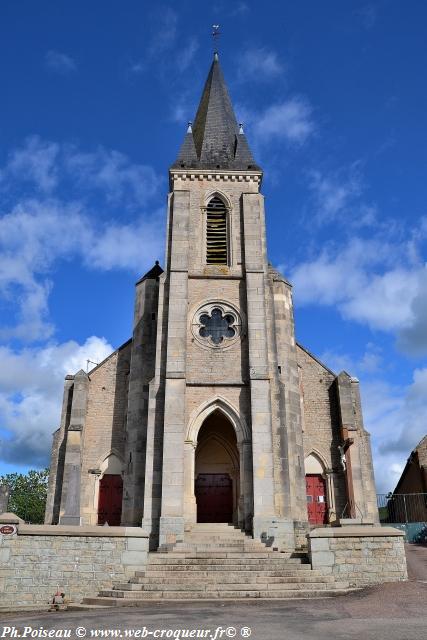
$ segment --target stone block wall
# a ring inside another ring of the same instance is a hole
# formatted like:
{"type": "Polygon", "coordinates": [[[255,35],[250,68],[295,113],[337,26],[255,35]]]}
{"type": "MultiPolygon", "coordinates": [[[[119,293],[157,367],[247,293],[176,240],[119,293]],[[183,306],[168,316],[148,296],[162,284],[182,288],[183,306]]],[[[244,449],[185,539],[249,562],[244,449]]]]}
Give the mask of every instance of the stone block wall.
{"type": "Polygon", "coordinates": [[[328,369],[301,345],[297,345],[297,353],[301,379],[301,390],[303,401],[303,431],[304,455],[307,456],[313,452],[320,456],[326,467],[332,472],[331,487],[334,495],[329,496],[330,520],[334,520],[341,515],[347,502],[347,498],[344,475],[340,462],[338,445],[341,444],[339,410],[335,387],[335,374],[328,369]]]}
{"type": "Polygon", "coordinates": [[[135,570],[143,570],[146,564],[148,548],[148,537],[142,535],[140,528],[110,527],[81,527],[37,525],[22,525],[18,526],[18,533],[10,536],[0,535],[0,608],[9,606],[13,609],[17,605],[39,605],[48,603],[58,588],[65,593],[68,600],[79,602],[85,597],[97,595],[101,589],[111,588],[113,581],[120,580],[127,581],[135,570]]]}
{"type": "Polygon", "coordinates": [[[217,383],[220,375],[222,382],[228,382],[234,384],[248,383],[248,343],[246,337],[247,328],[245,324],[246,293],[244,281],[238,278],[230,280],[223,278],[206,280],[201,278],[189,278],[188,289],[188,298],[189,310],[187,334],[187,350],[186,375],[188,383],[217,383]],[[209,300],[221,301],[235,306],[239,310],[242,317],[242,340],[238,340],[225,349],[215,349],[206,345],[202,346],[193,336],[191,325],[198,309],[209,300]]]}
{"type": "Polygon", "coordinates": [[[81,510],[82,524],[96,525],[98,517],[98,497],[97,476],[90,473],[91,469],[98,469],[106,458],[113,452],[121,461],[124,461],[124,445],[127,404],[127,390],[130,361],[131,343],[129,340],[89,374],[88,400],[85,425],[83,437],[81,481],[81,510]]]}
{"type": "Polygon", "coordinates": [[[407,580],[407,567],[403,541],[404,533],[392,527],[384,527],[364,525],[359,526],[338,527],[312,530],[308,537],[308,547],[309,555],[313,569],[320,570],[323,574],[333,575],[337,581],[348,581],[351,587],[360,587],[387,582],[407,580]]]}

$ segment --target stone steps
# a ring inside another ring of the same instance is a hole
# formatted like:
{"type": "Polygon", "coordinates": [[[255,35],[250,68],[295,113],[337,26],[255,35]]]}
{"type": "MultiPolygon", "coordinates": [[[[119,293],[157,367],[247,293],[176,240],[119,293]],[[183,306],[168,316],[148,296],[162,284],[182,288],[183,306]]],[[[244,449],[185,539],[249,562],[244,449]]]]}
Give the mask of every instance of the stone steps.
{"type": "Polygon", "coordinates": [[[174,553],[197,551],[204,552],[220,551],[227,552],[233,552],[235,551],[240,552],[245,551],[264,554],[267,553],[274,553],[274,551],[262,545],[262,544],[242,542],[239,541],[235,543],[224,543],[220,544],[216,543],[178,543],[172,551],[167,550],[163,552],[167,554],[174,553]]]}
{"type": "Polygon", "coordinates": [[[281,558],[281,559],[291,563],[300,564],[306,562],[306,559],[285,557],[278,555],[276,551],[248,551],[244,549],[239,550],[227,550],[221,549],[218,551],[192,550],[188,549],[188,551],[181,551],[162,554],[162,559],[159,558],[159,562],[173,558],[179,559],[182,558],[211,558],[215,559],[226,558],[239,558],[243,556],[247,557],[249,559],[268,560],[274,558],[281,558]]]}
{"type": "Polygon", "coordinates": [[[166,577],[170,580],[176,580],[209,578],[213,580],[232,579],[234,575],[238,575],[242,578],[249,578],[253,576],[287,577],[291,578],[304,579],[309,576],[318,576],[322,575],[320,572],[311,570],[310,566],[304,567],[305,571],[301,571],[302,567],[295,569],[261,569],[257,568],[253,569],[242,569],[239,567],[232,571],[218,567],[209,568],[193,566],[190,571],[187,571],[188,567],[181,567],[179,571],[172,571],[162,569],[156,570],[149,569],[145,571],[139,571],[135,572],[135,576],[130,579],[131,583],[136,583],[144,579],[155,580],[166,577]]]}
{"type": "Polygon", "coordinates": [[[149,591],[141,592],[141,597],[137,598],[103,597],[89,598],[85,598],[84,603],[102,606],[138,606],[147,600],[163,601],[166,600],[229,600],[268,599],[299,599],[335,597],[339,595],[346,595],[356,590],[354,589],[343,588],[323,589],[315,589],[311,590],[303,589],[294,590],[288,589],[276,590],[250,590],[246,588],[244,590],[228,591],[219,590],[199,591],[149,591]]]}
{"type": "MultiPolygon", "coordinates": [[[[100,597],[108,597],[134,599],[144,599],[146,592],[194,592],[195,594],[220,591],[224,594],[229,591],[235,592],[236,591],[244,592],[257,591],[299,591],[303,590],[308,591],[320,591],[330,589],[331,585],[327,583],[320,583],[294,584],[261,582],[253,585],[234,583],[236,584],[221,585],[205,584],[201,583],[197,584],[190,583],[186,584],[164,584],[160,586],[156,584],[146,585],[143,590],[104,590],[100,591],[100,597]]],[[[339,588],[348,588],[348,582],[341,582],[339,588]]]]}
{"type": "Polygon", "coordinates": [[[215,525],[198,525],[185,534],[184,541],[149,554],[147,566],[139,571],[126,583],[118,582],[106,589],[102,590],[97,598],[84,598],[84,604],[103,606],[137,606],[147,600],[203,600],[263,598],[282,599],[328,597],[349,592],[349,583],[344,581],[336,582],[332,576],[326,576],[317,571],[313,571],[306,555],[300,552],[283,553],[264,546],[261,542],[251,539],[242,532],[225,524],[215,525]]]}
{"type": "Polygon", "coordinates": [[[285,567],[290,565],[295,566],[300,566],[308,564],[308,560],[302,561],[301,559],[287,558],[282,558],[278,555],[265,556],[260,554],[240,553],[225,554],[221,553],[207,555],[201,551],[201,553],[181,554],[174,556],[166,553],[166,557],[150,557],[149,562],[151,567],[156,565],[167,566],[192,565],[225,565],[223,566],[258,565],[285,567]]]}
{"type": "Polygon", "coordinates": [[[209,576],[206,578],[203,576],[195,578],[191,576],[174,580],[167,576],[159,577],[154,582],[152,578],[141,578],[138,582],[118,583],[114,584],[113,591],[138,591],[147,589],[153,585],[174,585],[178,586],[185,585],[192,585],[196,588],[204,588],[206,584],[217,585],[223,585],[225,589],[230,585],[234,586],[237,582],[248,585],[257,584],[283,584],[290,585],[294,584],[299,585],[317,583],[327,584],[334,583],[332,576],[313,576],[309,575],[301,577],[297,576],[256,576],[258,575],[248,577],[240,574],[237,576],[220,577],[220,578],[209,576]]]}

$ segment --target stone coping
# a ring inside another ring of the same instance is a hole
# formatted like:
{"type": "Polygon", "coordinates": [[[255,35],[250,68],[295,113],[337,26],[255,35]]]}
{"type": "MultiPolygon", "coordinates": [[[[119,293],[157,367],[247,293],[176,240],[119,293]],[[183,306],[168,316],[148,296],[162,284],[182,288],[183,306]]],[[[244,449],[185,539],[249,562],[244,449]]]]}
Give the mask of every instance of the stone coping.
{"type": "Polygon", "coordinates": [[[351,526],[339,527],[331,527],[317,528],[311,531],[307,536],[309,538],[335,538],[358,537],[404,537],[404,532],[393,527],[386,527],[375,525],[349,525],[351,526]]]}
{"type": "Polygon", "coordinates": [[[0,524],[24,524],[24,520],[20,518],[15,514],[11,512],[4,512],[0,514],[0,524]]]}
{"type": "Polygon", "coordinates": [[[90,537],[121,537],[148,538],[149,536],[139,527],[106,526],[86,525],[81,526],[75,525],[46,525],[24,524],[18,524],[18,535],[57,536],[90,537]]]}

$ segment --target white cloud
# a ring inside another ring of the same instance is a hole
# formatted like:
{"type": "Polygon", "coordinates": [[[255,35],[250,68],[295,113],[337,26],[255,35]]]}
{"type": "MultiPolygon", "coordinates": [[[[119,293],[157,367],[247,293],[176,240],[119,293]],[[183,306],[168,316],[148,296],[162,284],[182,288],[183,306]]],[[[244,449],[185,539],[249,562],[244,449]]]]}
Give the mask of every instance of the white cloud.
{"type": "Polygon", "coordinates": [[[399,335],[398,346],[405,352],[411,355],[418,356],[427,354],[427,272],[425,269],[420,275],[416,295],[412,298],[411,309],[413,317],[413,321],[410,326],[403,328],[399,335]]]}
{"type": "Polygon", "coordinates": [[[142,206],[157,193],[162,180],[150,165],[132,163],[126,155],[116,150],[111,150],[100,147],[91,152],[83,151],[72,145],[62,145],[42,139],[38,136],[31,136],[25,140],[23,145],[11,153],[5,166],[0,172],[0,179],[3,189],[12,191],[16,184],[21,188],[30,184],[38,191],[48,194],[53,193],[62,180],[71,180],[72,186],[79,189],[79,196],[87,195],[97,190],[103,193],[108,202],[129,208],[142,206]]]}
{"type": "Polygon", "coordinates": [[[147,69],[147,64],[142,60],[137,60],[139,61],[134,61],[130,62],[128,68],[128,72],[129,72],[136,75],[140,74],[146,71],[147,69]]]}
{"type": "Polygon", "coordinates": [[[199,44],[196,38],[192,37],[186,45],[182,49],[177,56],[177,68],[181,73],[187,70],[193,60],[195,55],[199,48],[199,44]]]}
{"type": "Polygon", "coordinates": [[[55,50],[51,50],[46,53],[45,58],[45,63],[47,68],[52,71],[62,74],[66,74],[71,73],[77,71],[77,65],[74,59],[70,56],[61,52],[55,50]]]}
{"type": "Polygon", "coordinates": [[[367,31],[373,28],[375,24],[377,19],[377,15],[378,7],[373,4],[368,4],[358,9],[355,13],[360,20],[363,26],[367,31]]]}
{"type": "Polygon", "coordinates": [[[188,120],[190,109],[189,105],[183,100],[178,99],[172,106],[171,113],[171,119],[176,122],[181,123],[186,123],[188,120]]]}
{"type": "Polygon", "coordinates": [[[231,12],[230,16],[236,16],[243,15],[247,14],[250,10],[248,4],[245,2],[238,2],[237,4],[231,12]]]}
{"type": "Polygon", "coordinates": [[[362,382],[361,391],[364,414],[365,426],[372,436],[373,452],[377,487],[378,493],[385,493],[394,489],[407,460],[411,452],[426,433],[427,415],[427,369],[415,369],[413,376],[413,381],[408,387],[402,388],[388,384],[380,380],[362,382]]]}
{"type": "Polygon", "coordinates": [[[406,245],[388,243],[379,239],[364,240],[355,237],[339,250],[325,250],[317,257],[300,264],[291,272],[290,279],[294,286],[295,298],[298,304],[315,304],[336,306],[344,317],[366,324],[372,328],[387,331],[399,331],[413,326],[416,321],[413,304],[419,293],[426,276],[426,267],[419,263],[413,264],[408,260],[406,245]]]}
{"type": "Polygon", "coordinates": [[[270,51],[264,48],[252,48],[245,51],[239,60],[238,71],[238,76],[241,81],[268,80],[275,78],[283,72],[284,68],[278,59],[277,55],[274,51],[270,51]]]}
{"type": "Polygon", "coordinates": [[[57,186],[58,178],[58,172],[57,161],[60,148],[58,144],[48,141],[43,141],[37,136],[30,136],[25,142],[24,146],[15,150],[10,154],[6,165],[4,169],[0,174],[3,180],[6,178],[14,178],[26,182],[31,181],[37,184],[38,188],[45,193],[49,193],[57,186]]]}
{"type": "Polygon", "coordinates": [[[148,200],[156,194],[161,181],[152,167],[145,165],[132,164],[126,155],[114,150],[107,150],[101,147],[95,152],[79,152],[75,148],[69,147],[64,150],[64,166],[74,178],[78,180],[80,185],[90,189],[99,188],[105,193],[108,200],[113,203],[123,202],[123,204],[146,205],[148,200]]]}
{"type": "Polygon", "coordinates": [[[172,8],[168,7],[162,9],[158,15],[154,25],[153,35],[152,35],[148,50],[150,56],[157,56],[163,53],[172,47],[176,39],[178,18],[177,13],[172,8]]]}
{"type": "Polygon", "coordinates": [[[355,162],[348,166],[327,174],[319,170],[313,170],[309,172],[309,188],[311,192],[314,206],[310,213],[310,224],[314,221],[318,224],[324,224],[342,222],[355,228],[379,226],[377,219],[377,209],[375,203],[367,203],[359,200],[364,188],[360,167],[360,162],[355,162]]]}
{"type": "Polygon", "coordinates": [[[304,99],[299,97],[294,97],[287,100],[270,106],[263,111],[258,113],[252,112],[242,107],[238,108],[239,114],[239,118],[242,122],[251,124],[251,131],[257,143],[266,144],[278,139],[285,140],[291,144],[302,145],[315,130],[315,126],[312,117],[312,109],[308,102],[304,99]]]}
{"type": "Polygon", "coordinates": [[[50,279],[53,267],[58,260],[77,258],[89,269],[109,270],[114,268],[127,269],[139,275],[163,252],[161,230],[162,225],[156,214],[147,218],[139,217],[131,225],[114,222],[99,223],[78,203],[64,203],[56,199],[42,200],[33,199],[22,202],[0,219],[0,293],[5,299],[13,302],[18,311],[18,320],[16,326],[2,327],[0,334],[2,338],[18,337],[24,340],[47,339],[52,333],[53,328],[48,319],[48,296],[51,285],[50,279]]]}
{"type": "Polygon", "coordinates": [[[320,360],[326,364],[330,369],[337,373],[345,371],[351,375],[359,376],[365,374],[372,374],[381,370],[384,366],[381,348],[371,342],[366,345],[365,353],[356,361],[346,354],[330,350],[326,350],[320,357],[320,360]]]}
{"type": "Polygon", "coordinates": [[[130,270],[138,274],[143,273],[145,269],[152,266],[155,259],[163,255],[163,210],[150,219],[140,218],[130,225],[111,223],[107,225],[98,233],[93,230],[91,234],[91,245],[87,249],[84,258],[85,263],[89,266],[103,270],[107,270],[120,268],[130,270]]]}
{"type": "Polygon", "coordinates": [[[62,398],[62,390],[65,374],[75,374],[81,368],[85,370],[88,359],[99,363],[114,350],[104,338],[91,336],[81,345],[73,341],[60,344],[52,344],[39,348],[15,351],[7,347],[0,347],[0,456],[2,460],[37,466],[48,464],[52,433],[59,426],[62,398]]]}
{"type": "Polygon", "coordinates": [[[338,373],[343,370],[359,378],[365,428],[371,435],[371,439],[377,489],[378,493],[387,493],[394,489],[411,452],[425,434],[427,421],[427,368],[417,369],[413,372],[411,385],[403,386],[389,383],[384,377],[387,372],[388,354],[382,352],[378,346],[372,343],[367,343],[365,353],[357,360],[345,353],[338,353],[330,350],[323,353],[320,359],[338,373]]]}
{"type": "Polygon", "coordinates": [[[351,168],[348,176],[344,177],[341,175],[325,176],[319,171],[312,171],[310,174],[310,188],[313,193],[317,207],[317,215],[320,220],[329,222],[335,219],[342,211],[346,209],[354,196],[358,196],[361,191],[360,178],[357,171],[351,168]]]}
{"type": "Polygon", "coordinates": [[[34,136],[27,139],[23,146],[13,151],[1,173],[3,190],[12,199],[18,192],[21,198],[7,210],[0,211],[0,295],[8,309],[12,310],[9,324],[4,323],[0,329],[0,338],[7,339],[14,337],[27,341],[50,338],[54,329],[49,319],[48,299],[53,283],[54,266],[59,260],[76,259],[90,269],[128,269],[139,275],[163,253],[162,234],[163,225],[157,211],[148,215],[135,214],[131,223],[109,220],[104,212],[104,221],[100,221],[82,201],[66,200],[54,196],[64,180],[79,190],[79,195],[91,196],[96,189],[105,196],[107,204],[124,208],[145,209],[158,190],[160,180],[151,167],[132,163],[125,155],[117,151],[101,148],[91,153],[79,151],[75,146],[63,146],[34,136]],[[32,197],[24,196],[30,184],[32,197]]]}

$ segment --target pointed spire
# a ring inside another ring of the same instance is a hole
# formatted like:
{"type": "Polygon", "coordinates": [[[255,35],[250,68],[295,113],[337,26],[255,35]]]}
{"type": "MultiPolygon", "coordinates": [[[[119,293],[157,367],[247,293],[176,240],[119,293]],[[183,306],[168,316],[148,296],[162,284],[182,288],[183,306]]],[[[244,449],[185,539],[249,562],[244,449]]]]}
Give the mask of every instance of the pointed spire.
{"type": "Polygon", "coordinates": [[[242,125],[238,125],[219,62],[219,56],[216,52],[206,81],[194,123],[189,127],[177,160],[172,167],[177,168],[181,167],[211,169],[261,170],[255,163],[244,133],[242,125]]]}
{"type": "Polygon", "coordinates": [[[173,166],[177,168],[181,168],[194,167],[198,166],[198,159],[194,143],[193,135],[192,130],[191,123],[189,123],[177,160],[173,166]]]}

